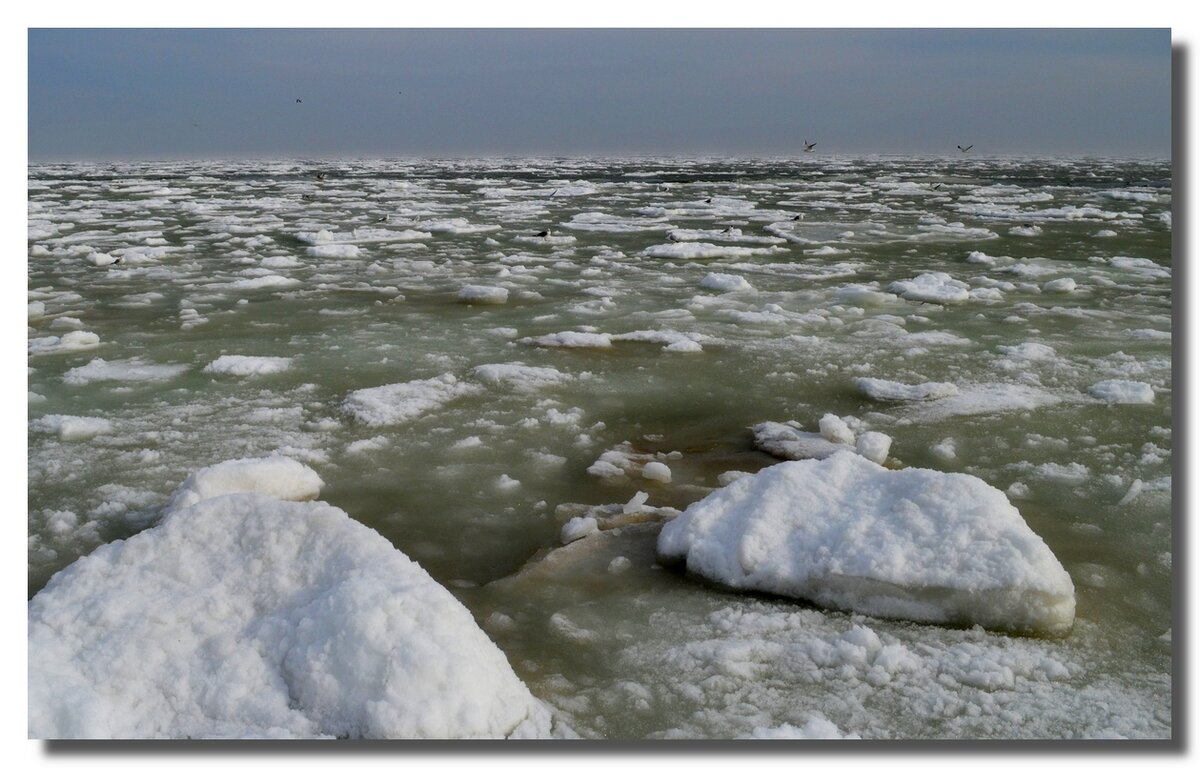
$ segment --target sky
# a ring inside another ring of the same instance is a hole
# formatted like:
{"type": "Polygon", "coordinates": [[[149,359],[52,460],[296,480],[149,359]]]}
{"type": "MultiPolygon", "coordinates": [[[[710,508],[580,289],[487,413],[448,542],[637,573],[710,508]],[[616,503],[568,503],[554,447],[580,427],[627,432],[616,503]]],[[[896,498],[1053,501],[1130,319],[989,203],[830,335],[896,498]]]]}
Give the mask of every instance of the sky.
{"type": "Polygon", "coordinates": [[[956,144],[974,144],[977,154],[1171,156],[1171,39],[1169,30],[863,30],[859,29],[665,30],[33,29],[29,30],[29,160],[255,157],[706,154],[795,155],[806,138],[824,153],[954,153],[956,144]]]}

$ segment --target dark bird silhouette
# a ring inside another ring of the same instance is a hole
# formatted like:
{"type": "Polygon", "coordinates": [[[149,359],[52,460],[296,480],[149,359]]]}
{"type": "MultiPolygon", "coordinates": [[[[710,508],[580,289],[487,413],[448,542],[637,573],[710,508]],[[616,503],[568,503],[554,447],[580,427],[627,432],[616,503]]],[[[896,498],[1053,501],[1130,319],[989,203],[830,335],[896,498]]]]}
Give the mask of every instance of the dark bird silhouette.
{"type": "Polygon", "coordinates": [[[942,187],[942,183],[937,183],[932,186],[932,189],[936,190],[941,188],[942,187]]]}
{"type": "Polygon", "coordinates": [[[959,150],[964,153],[970,150],[973,146],[973,144],[964,147],[961,145],[956,145],[959,150]]]}
{"type": "Polygon", "coordinates": [[[560,190],[556,189],[555,189],[550,196],[550,197],[554,197],[558,192],[560,190]]]}
{"type": "Polygon", "coordinates": [[[804,214],[798,214],[792,217],[792,221],[797,221],[802,219],[803,215],[804,214]]]}
{"type": "Polygon", "coordinates": [[[810,143],[804,140],[804,152],[812,152],[816,146],[816,142],[810,143]]]}
{"type": "Polygon", "coordinates": [[[706,198],[704,202],[707,204],[711,204],[712,202],[712,198],[710,197],[708,198],[706,198]]]}
{"type": "Polygon", "coordinates": [[[327,173],[323,172],[318,172],[316,175],[316,179],[319,181],[324,181],[327,177],[327,173]]]}
{"type": "Polygon", "coordinates": [[[113,265],[117,265],[121,264],[123,260],[123,256],[116,256],[113,262],[110,263],[113,265]]]}
{"type": "Polygon", "coordinates": [[[298,99],[295,99],[295,103],[302,103],[302,101],[300,98],[296,98],[298,99]]]}
{"type": "Polygon", "coordinates": [[[666,236],[668,240],[674,242],[678,242],[681,240],[678,236],[674,231],[670,231],[666,236]]]}
{"type": "Polygon", "coordinates": [[[731,233],[734,227],[730,226],[726,226],[722,231],[722,233],[731,233]]]}
{"type": "Polygon", "coordinates": [[[302,199],[312,201],[310,200],[314,200],[316,196],[313,194],[302,194],[302,199]]]}
{"type": "Polygon", "coordinates": [[[544,238],[550,236],[550,232],[549,228],[544,230],[540,231],[534,236],[544,238]]]}

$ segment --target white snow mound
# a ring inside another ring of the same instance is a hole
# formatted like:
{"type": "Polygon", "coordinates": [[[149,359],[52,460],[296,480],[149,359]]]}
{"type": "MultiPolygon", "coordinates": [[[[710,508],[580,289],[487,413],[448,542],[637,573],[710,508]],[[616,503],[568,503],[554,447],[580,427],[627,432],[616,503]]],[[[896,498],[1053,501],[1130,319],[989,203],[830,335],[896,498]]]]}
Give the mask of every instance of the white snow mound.
{"type": "Polygon", "coordinates": [[[490,738],[549,735],[549,713],[516,676],[502,653],[475,624],[469,612],[419,566],[375,532],[326,503],[283,501],[258,494],[243,493],[212,498],[169,513],[158,526],[101,547],[61,572],[29,603],[29,737],[34,738],[490,738]]]}
{"type": "Polygon", "coordinates": [[[1041,538],[1032,532],[1004,494],[974,476],[911,468],[891,471],[846,450],[823,459],[786,462],[738,480],[697,502],[664,527],[658,539],[658,556],[667,561],[685,560],[688,570],[728,586],[804,599],[825,606],[872,615],[927,622],[974,625],[1003,630],[1060,633],[1069,630],[1074,620],[1075,601],[1072,580],[1041,538]]]}

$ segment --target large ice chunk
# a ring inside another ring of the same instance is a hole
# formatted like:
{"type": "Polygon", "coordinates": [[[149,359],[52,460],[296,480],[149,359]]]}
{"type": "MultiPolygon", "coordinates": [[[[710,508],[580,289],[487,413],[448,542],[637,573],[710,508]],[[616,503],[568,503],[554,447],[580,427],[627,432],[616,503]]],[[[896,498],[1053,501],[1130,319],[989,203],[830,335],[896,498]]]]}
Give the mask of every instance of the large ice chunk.
{"type": "MultiPolygon", "coordinates": [[[[29,604],[29,735],[33,738],[318,738],[451,738],[549,735],[549,716],[460,602],[381,536],[326,503],[284,501],[258,493],[233,493],[174,508],[158,526],[104,546],[59,573],[29,604]]],[[[264,465],[227,463],[192,476],[193,486],[243,470],[263,471],[264,465]]],[[[299,487],[281,486],[288,496],[299,487]]]]}
{"type": "Polygon", "coordinates": [[[685,560],[688,570],[729,586],[805,599],[817,604],[879,616],[938,623],[975,624],[1002,630],[1061,633],[1073,624],[1075,601],[1072,580],[1041,538],[1032,532],[1004,494],[976,477],[921,469],[888,470],[846,450],[822,460],[788,461],[743,478],[691,505],[684,513],[664,527],[658,539],[658,554],[665,560],[685,560]]]}

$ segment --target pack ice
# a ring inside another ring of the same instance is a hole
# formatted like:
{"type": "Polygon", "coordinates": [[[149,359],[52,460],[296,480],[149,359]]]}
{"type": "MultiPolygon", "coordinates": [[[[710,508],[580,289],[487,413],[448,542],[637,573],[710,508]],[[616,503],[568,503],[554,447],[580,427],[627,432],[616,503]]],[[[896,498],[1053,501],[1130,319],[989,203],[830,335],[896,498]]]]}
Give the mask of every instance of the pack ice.
{"type": "Polygon", "coordinates": [[[685,562],[689,571],[731,587],[805,599],[819,605],[884,617],[1022,632],[1057,634],[1071,629],[1076,605],[1072,580],[1043,541],[1027,525],[1003,492],[970,475],[912,468],[891,471],[847,450],[823,458],[785,462],[742,478],[688,507],[679,517],[665,525],[656,543],[660,559],[685,562]]]}
{"type": "Polygon", "coordinates": [[[451,738],[549,735],[549,711],[533,697],[461,603],[385,539],[325,502],[288,500],[314,497],[322,484],[314,472],[290,458],[232,461],[195,473],[175,493],[160,524],[126,540],[109,543],[57,574],[29,603],[29,737],[34,738],[451,738]]]}

